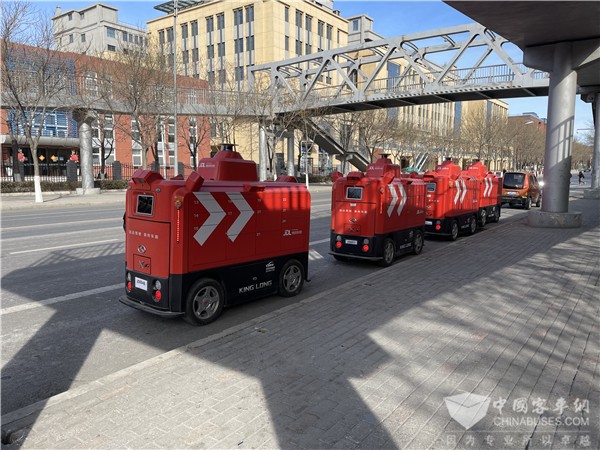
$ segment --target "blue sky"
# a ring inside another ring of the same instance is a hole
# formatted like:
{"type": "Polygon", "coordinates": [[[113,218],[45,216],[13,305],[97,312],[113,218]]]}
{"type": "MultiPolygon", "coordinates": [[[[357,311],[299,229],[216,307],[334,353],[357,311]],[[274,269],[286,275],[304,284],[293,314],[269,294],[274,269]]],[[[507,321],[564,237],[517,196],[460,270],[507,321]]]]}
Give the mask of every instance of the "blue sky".
{"type": "MultiPolygon", "coordinates": [[[[409,34],[446,27],[471,23],[471,19],[438,0],[406,1],[389,0],[383,1],[335,0],[334,7],[341,11],[342,18],[358,14],[365,13],[374,19],[374,31],[384,37],[390,37],[409,34]]],[[[124,1],[96,0],[119,8],[119,21],[138,26],[145,26],[145,22],[163,14],[153,8],[163,1],[124,1]]],[[[522,99],[508,99],[510,115],[519,115],[525,112],[536,112],[541,119],[547,117],[547,98],[543,97],[522,99]]],[[[36,1],[40,8],[46,10],[49,15],[53,15],[56,6],[61,6],[63,12],[70,9],[79,9],[97,2],[92,0],[88,2],[57,0],[52,1],[36,1]]],[[[591,105],[583,102],[578,98],[576,103],[575,122],[575,129],[587,129],[592,127],[592,112],[591,105]]],[[[523,61],[519,51],[514,47],[511,52],[511,57],[517,62],[523,61]]]]}

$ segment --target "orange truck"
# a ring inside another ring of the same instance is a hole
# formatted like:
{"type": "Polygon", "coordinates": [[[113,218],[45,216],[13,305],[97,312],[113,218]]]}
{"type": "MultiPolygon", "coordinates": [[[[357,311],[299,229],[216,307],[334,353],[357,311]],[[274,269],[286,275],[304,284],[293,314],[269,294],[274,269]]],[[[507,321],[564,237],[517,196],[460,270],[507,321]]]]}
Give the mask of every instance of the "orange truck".
{"type": "Polygon", "coordinates": [[[226,306],[240,302],[277,293],[284,296],[293,296],[301,291],[308,272],[308,253],[311,199],[306,187],[285,177],[275,182],[258,182],[256,163],[244,160],[236,151],[221,151],[212,158],[204,158],[199,163],[199,168],[184,181],[181,176],[166,181],[157,171],[137,170],[129,184],[126,196],[126,251],[125,294],[119,300],[126,305],[164,317],[181,316],[192,324],[206,324],[215,320],[226,306]]]}
{"type": "Polygon", "coordinates": [[[502,200],[502,178],[498,178],[495,174],[488,171],[487,167],[478,160],[473,160],[472,164],[463,172],[466,176],[475,178],[479,182],[478,213],[478,225],[483,228],[487,222],[498,222],[501,214],[502,200]]]}
{"type": "Polygon", "coordinates": [[[432,235],[442,235],[446,236],[455,241],[461,232],[475,233],[478,225],[480,181],[475,177],[462,172],[462,168],[448,158],[433,171],[426,172],[423,176],[423,180],[426,185],[426,211],[425,232],[432,235]]]}
{"type": "Polygon", "coordinates": [[[352,258],[376,261],[383,266],[390,266],[399,254],[411,252],[418,255],[422,250],[424,242],[425,208],[425,185],[422,180],[401,175],[401,169],[384,155],[377,161],[369,165],[366,172],[351,172],[345,177],[339,173],[333,174],[334,182],[332,190],[332,217],[330,239],[330,252],[338,261],[352,258]]]}

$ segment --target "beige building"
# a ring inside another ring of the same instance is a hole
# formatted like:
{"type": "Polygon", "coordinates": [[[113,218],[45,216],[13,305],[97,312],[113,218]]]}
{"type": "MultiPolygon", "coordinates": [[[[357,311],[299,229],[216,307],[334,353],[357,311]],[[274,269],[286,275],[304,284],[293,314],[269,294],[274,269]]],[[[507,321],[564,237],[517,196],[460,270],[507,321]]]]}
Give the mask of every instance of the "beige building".
{"type": "Polygon", "coordinates": [[[134,26],[123,23],[118,21],[118,8],[101,3],[97,3],[78,10],[73,9],[63,12],[60,6],[56,7],[55,14],[52,18],[53,31],[56,49],[60,51],[98,55],[108,52],[117,52],[123,49],[138,46],[143,49],[148,43],[145,30],[134,26]]]}

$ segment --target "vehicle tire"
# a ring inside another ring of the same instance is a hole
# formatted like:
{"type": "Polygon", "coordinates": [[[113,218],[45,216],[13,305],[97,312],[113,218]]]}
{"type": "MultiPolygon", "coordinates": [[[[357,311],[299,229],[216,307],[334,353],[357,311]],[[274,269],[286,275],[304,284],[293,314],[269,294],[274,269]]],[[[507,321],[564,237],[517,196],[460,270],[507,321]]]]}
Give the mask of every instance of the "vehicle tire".
{"type": "Polygon", "coordinates": [[[193,325],[205,325],[211,323],[219,317],[224,307],[225,300],[222,286],[215,280],[208,278],[202,278],[195,282],[189,290],[186,301],[186,308],[184,318],[185,321],[193,325]]]}
{"type": "Polygon", "coordinates": [[[297,295],[302,289],[304,281],[304,268],[298,260],[294,259],[290,259],[285,263],[280,272],[279,277],[279,295],[286,297],[291,297],[297,295]]]}
{"type": "Polygon", "coordinates": [[[475,215],[473,217],[472,215],[469,225],[468,235],[472,235],[476,232],[477,228],[477,216],[475,215]]]}
{"type": "Polygon", "coordinates": [[[459,228],[457,219],[452,222],[451,229],[451,233],[449,237],[450,241],[454,241],[458,238],[460,229],[459,228]]]}
{"type": "Polygon", "coordinates": [[[422,252],[424,244],[424,236],[422,231],[420,230],[416,230],[414,236],[412,244],[412,252],[414,255],[418,255],[422,252]]]}
{"type": "Polygon", "coordinates": [[[495,223],[497,223],[499,220],[500,216],[499,212],[501,211],[498,209],[494,208],[493,211],[493,213],[490,217],[489,221],[495,223]]]}
{"type": "Polygon", "coordinates": [[[540,207],[541,205],[541,195],[539,195],[535,204],[536,207],[540,207]]]}
{"type": "Polygon", "coordinates": [[[478,226],[482,228],[484,227],[487,222],[487,211],[484,207],[480,212],[478,222],[478,226]]]}
{"type": "Polygon", "coordinates": [[[396,254],[396,250],[394,241],[390,238],[386,238],[383,245],[383,258],[379,261],[379,265],[383,267],[387,267],[391,265],[394,261],[396,254]]]}

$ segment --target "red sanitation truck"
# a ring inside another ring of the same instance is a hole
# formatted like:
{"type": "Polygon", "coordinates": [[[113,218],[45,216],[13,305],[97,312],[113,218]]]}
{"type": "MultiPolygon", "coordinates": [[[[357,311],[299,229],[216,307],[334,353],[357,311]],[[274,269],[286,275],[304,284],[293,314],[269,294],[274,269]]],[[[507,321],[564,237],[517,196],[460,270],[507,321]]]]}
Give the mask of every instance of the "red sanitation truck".
{"type": "Polygon", "coordinates": [[[479,194],[479,181],[474,177],[464,174],[459,166],[448,158],[433,171],[426,172],[423,176],[423,180],[426,184],[427,191],[426,198],[426,213],[425,232],[429,234],[447,236],[452,240],[456,240],[461,231],[466,231],[470,234],[476,233],[477,225],[479,194]]]}
{"type": "Polygon", "coordinates": [[[478,213],[478,225],[483,228],[487,222],[498,222],[501,214],[502,198],[502,179],[497,177],[496,175],[488,171],[487,167],[478,160],[474,160],[472,164],[463,172],[466,176],[475,178],[479,182],[478,213]]]}
{"type": "Polygon", "coordinates": [[[284,177],[284,181],[258,182],[255,162],[244,160],[236,151],[221,151],[212,158],[204,158],[199,163],[199,168],[184,181],[181,176],[167,181],[156,171],[137,170],[129,184],[126,196],[126,295],[119,300],[129,306],[165,317],[183,316],[191,324],[206,324],[215,320],[226,306],[239,302],[276,293],[285,296],[293,296],[300,292],[307,277],[311,195],[304,186],[284,177]]]}
{"type": "Polygon", "coordinates": [[[330,239],[330,253],[338,260],[354,258],[378,261],[381,266],[389,266],[398,255],[409,252],[419,254],[422,250],[424,242],[425,207],[425,185],[421,179],[401,176],[400,169],[384,155],[377,161],[369,165],[366,172],[350,172],[345,178],[338,172],[334,177],[334,184],[332,190],[332,221],[330,239]]]}

